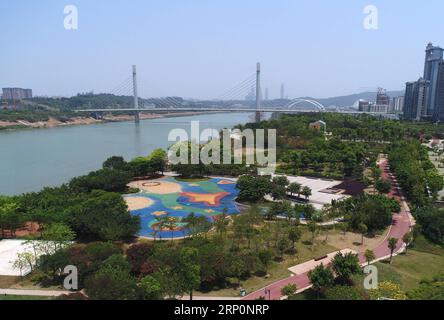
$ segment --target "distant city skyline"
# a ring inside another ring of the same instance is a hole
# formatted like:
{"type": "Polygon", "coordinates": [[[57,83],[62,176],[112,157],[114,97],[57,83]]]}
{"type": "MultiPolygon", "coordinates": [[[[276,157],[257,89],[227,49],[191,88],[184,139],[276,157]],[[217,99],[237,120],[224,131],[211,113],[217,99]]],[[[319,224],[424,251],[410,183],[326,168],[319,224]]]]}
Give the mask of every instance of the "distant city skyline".
{"type": "Polygon", "coordinates": [[[262,89],[269,88],[268,99],[280,98],[281,85],[285,82],[285,95],[290,98],[305,96],[324,98],[363,92],[362,87],[383,87],[389,90],[403,90],[406,82],[417,79],[424,69],[424,48],[429,42],[442,47],[444,42],[441,30],[435,26],[441,21],[444,4],[441,0],[419,1],[372,1],[380,13],[378,30],[366,30],[363,26],[365,1],[342,2],[277,0],[273,1],[182,1],[176,0],[160,1],[70,1],[79,9],[79,30],[65,30],[63,26],[65,3],[47,0],[38,1],[24,0],[19,2],[0,1],[0,12],[8,12],[0,21],[0,31],[3,47],[0,63],[0,87],[33,88],[33,95],[70,96],[83,92],[107,93],[131,76],[131,65],[136,64],[138,68],[139,96],[144,97],[175,96],[199,99],[213,99],[255,72],[255,64],[259,61],[262,65],[262,89]]]}

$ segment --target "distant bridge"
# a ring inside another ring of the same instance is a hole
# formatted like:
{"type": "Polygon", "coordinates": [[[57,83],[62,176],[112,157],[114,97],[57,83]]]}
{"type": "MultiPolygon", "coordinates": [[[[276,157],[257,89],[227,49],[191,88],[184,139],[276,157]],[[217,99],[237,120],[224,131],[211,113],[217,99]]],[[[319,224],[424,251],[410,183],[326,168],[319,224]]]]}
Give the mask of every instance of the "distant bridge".
{"type": "MultiPolygon", "coordinates": [[[[260,66],[258,62],[256,72],[241,83],[230,89],[220,96],[215,102],[238,101],[247,98],[256,99],[256,104],[255,108],[243,107],[241,104],[235,107],[184,107],[180,100],[172,97],[153,99],[157,107],[153,108],[143,108],[139,107],[139,100],[137,92],[137,83],[136,66],[133,66],[133,70],[132,77],[128,77],[120,86],[114,89],[111,93],[116,96],[127,96],[132,95],[134,102],[132,108],[118,108],[110,106],[107,102],[98,107],[86,109],[74,110],[78,113],[93,113],[97,114],[112,112],[130,112],[134,114],[136,123],[138,122],[140,112],[156,113],[199,112],[251,112],[256,114],[256,121],[260,121],[260,114],[264,112],[289,113],[328,112],[339,112],[326,110],[325,106],[316,100],[300,98],[294,99],[288,102],[284,102],[281,100],[265,100],[261,105],[260,66]],[[315,107],[314,109],[300,108],[295,107],[303,103],[306,105],[310,104],[315,107]]],[[[362,114],[362,112],[354,111],[339,111],[340,113],[349,114],[362,114]]],[[[367,113],[373,115],[387,115],[383,113],[367,113]]]]}
{"type": "MultiPolygon", "coordinates": [[[[280,108],[263,108],[259,109],[251,108],[210,108],[188,107],[182,108],[120,108],[98,109],[87,109],[75,110],[75,112],[80,113],[95,113],[118,112],[145,112],[153,114],[156,113],[173,112],[171,113],[186,112],[219,112],[217,113],[232,112],[246,113],[248,112],[289,113],[299,113],[326,112],[348,114],[364,114],[364,112],[356,111],[331,111],[323,109],[321,110],[320,108],[316,110],[310,109],[302,109],[280,108]]],[[[378,112],[365,112],[365,114],[376,115],[387,115],[386,113],[378,112]]]]}

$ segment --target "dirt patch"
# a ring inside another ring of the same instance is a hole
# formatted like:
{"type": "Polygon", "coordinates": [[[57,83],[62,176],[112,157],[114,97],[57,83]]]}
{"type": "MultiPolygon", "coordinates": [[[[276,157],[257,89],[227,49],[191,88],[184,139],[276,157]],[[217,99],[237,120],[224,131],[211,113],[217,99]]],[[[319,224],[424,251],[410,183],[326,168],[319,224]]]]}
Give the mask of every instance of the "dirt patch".
{"type": "Polygon", "coordinates": [[[37,222],[33,222],[29,221],[31,222],[26,222],[24,226],[23,227],[16,230],[15,235],[12,235],[10,231],[6,230],[5,229],[4,233],[5,238],[19,238],[32,235],[35,235],[39,233],[39,225],[37,222]]]}
{"type": "MultiPolygon", "coordinates": [[[[328,233],[328,237],[327,244],[335,247],[339,249],[349,248],[357,252],[364,252],[368,249],[373,249],[379,246],[384,240],[388,232],[388,228],[383,234],[370,238],[364,237],[363,245],[361,245],[362,236],[359,234],[348,232],[345,233],[345,237],[342,232],[331,230],[328,233]]],[[[325,241],[325,233],[323,232],[316,238],[318,242],[319,241],[325,241]]]]}

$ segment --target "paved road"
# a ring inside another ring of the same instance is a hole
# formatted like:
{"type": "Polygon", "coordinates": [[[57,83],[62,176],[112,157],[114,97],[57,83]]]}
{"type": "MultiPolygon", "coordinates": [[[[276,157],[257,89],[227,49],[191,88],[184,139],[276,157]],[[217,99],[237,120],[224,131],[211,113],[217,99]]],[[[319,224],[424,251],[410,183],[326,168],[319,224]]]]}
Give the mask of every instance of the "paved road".
{"type": "MultiPolygon", "coordinates": [[[[379,163],[382,173],[382,178],[392,181],[392,188],[388,196],[398,199],[401,203],[401,213],[393,215],[393,222],[388,233],[382,242],[377,247],[373,249],[377,261],[385,259],[390,256],[390,251],[388,247],[388,239],[393,237],[399,239],[398,244],[394,252],[397,254],[404,250],[403,235],[409,231],[414,222],[409,210],[408,206],[401,195],[397,186],[396,179],[392,179],[388,166],[387,160],[383,160],[379,163]]],[[[280,299],[282,295],[280,291],[285,286],[289,284],[296,284],[299,293],[311,287],[308,277],[308,272],[303,274],[291,276],[285,279],[276,282],[270,285],[252,293],[243,298],[246,300],[254,300],[262,296],[267,299],[276,300],[280,299]]],[[[359,258],[362,265],[366,263],[363,253],[359,253],[359,258]]]]}
{"type": "Polygon", "coordinates": [[[68,294],[71,292],[67,291],[47,290],[42,290],[22,289],[0,289],[0,295],[10,295],[31,296],[37,296],[56,297],[64,294],[68,294]]]}

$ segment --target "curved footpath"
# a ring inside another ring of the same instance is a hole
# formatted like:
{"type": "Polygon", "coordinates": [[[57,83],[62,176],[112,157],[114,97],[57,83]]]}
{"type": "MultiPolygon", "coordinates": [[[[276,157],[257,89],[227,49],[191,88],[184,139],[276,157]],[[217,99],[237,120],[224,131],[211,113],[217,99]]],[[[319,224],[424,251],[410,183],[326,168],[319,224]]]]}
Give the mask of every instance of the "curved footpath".
{"type": "MultiPolygon", "coordinates": [[[[394,251],[394,256],[400,253],[405,249],[405,245],[402,240],[403,236],[408,232],[414,224],[414,220],[410,212],[410,210],[405,200],[401,194],[396,180],[390,172],[388,165],[388,161],[385,159],[379,162],[379,166],[381,170],[381,174],[382,178],[390,181],[392,185],[391,191],[388,196],[397,199],[401,204],[401,212],[393,216],[393,221],[389,231],[384,239],[377,247],[373,249],[376,259],[372,262],[374,262],[386,259],[390,256],[390,250],[388,247],[388,239],[393,237],[399,239],[396,249],[394,251]]],[[[287,278],[271,284],[244,297],[243,300],[254,300],[260,297],[264,297],[271,300],[277,300],[282,298],[281,289],[288,284],[296,284],[298,289],[298,293],[309,289],[311,286],[308,276],[308,272],[298,275],[293,275],[287,278]]],[[[363,252],[358,254],[361,265],[365,265],[366,261],[363,252]]]]}

